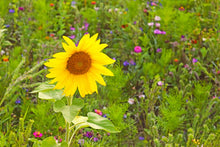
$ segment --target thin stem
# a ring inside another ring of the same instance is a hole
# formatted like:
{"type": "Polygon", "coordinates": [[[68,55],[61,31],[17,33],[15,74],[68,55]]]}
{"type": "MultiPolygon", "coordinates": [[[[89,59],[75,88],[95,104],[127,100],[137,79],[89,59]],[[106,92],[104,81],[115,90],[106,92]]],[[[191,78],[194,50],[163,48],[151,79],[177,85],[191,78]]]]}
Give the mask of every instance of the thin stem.
{"type": "Polygon", "coordinates": [[[78,130],[77,128],[76,131],[75,129],[68,143],[68,147],[70,145],[73,138],[75,134],[78,130]]]}
{"type": "MultiPolygon", "coordinates": [[[[66,134],[65,139],[67,143],[69,142],[70,130],[70,123],[66,121],[66,134]]],[[[67,105],[70,106],[72,105],[72,98],[74,97],[71,96],[69,97],[67,97],[67,105]]],[[[68,145],[69,147],[69,144],[68,145]]]]}

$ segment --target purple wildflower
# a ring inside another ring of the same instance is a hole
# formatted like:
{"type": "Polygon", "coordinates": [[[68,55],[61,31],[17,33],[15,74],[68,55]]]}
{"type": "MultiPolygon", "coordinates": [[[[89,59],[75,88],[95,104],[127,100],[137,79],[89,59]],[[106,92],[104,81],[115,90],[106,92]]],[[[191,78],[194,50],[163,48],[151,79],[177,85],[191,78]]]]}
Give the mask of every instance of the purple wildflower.
{"type": "Polygon", "coordinates": [[[79,139],[78,142],[78,144],[83,145],[84,143],[84,139],[79,139]]]}
{"type": "Polygon", "coordinates": [[[86,137],[91,138],[93,137],[93,133],[88,131],[87,131],[85,135],[86,137]]]}
{"type": "Polygon", "coordinates": [[[75,6],[76,2],[74,1],[72,1],[71,4],[71,6],[75,6]]]}
{"type": "Polygon", "coordinates": [[[143,31],[143,28],[142,27],[138,28],[142,31],[143,31]]]}
{"type": "Polygon", "coordinates": [[[159,48],[155,51],[159,53],[163,51],[159,48]]]}
{"type": "Polygon", "coordinates": [[[22,101],[18,98],[15,102],[16,104],[20,104],[21,102],[22,101]]]}
{"type": "Polygon", "coordinates": [[[123,64],[124,66],[128,66],[129,64],[129,62],[128,61],[124,61],[123,64]]]}
{"type": "Polygon", "coordinates": [[[144,140],[145,139],[142,135],[141,137],[140,135],[139,140],[144,140]]]}
{"type": "Polygon", "coordinates": [[[97,142],[98,140],[99,139],[95,137],[94,139],[93,137],[94,142],[97,142]]]}
{"type": "Polygon", "coordinates": [[[9,9],[9,13],[14,13],[16,11],[13,9],[9,9]]]}
{"type": "Polygon", "coordinates": [[[75,31],[75,28],[74,27],[70,27],[71,32],[72,31],[75,31]]]}
{"type": "Polygon", "coordinates": [[[132,65],[136,65],[137,64],[133,61],[135,60],[130,60],[130,64],[132,65]]]}

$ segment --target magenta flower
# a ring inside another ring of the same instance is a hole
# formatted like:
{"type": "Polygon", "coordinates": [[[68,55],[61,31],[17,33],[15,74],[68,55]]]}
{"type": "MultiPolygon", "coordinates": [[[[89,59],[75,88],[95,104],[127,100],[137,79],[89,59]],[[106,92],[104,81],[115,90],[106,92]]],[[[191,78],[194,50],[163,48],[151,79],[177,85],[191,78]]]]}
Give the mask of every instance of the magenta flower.
{"type": "Polygon", "coordinates": [[[41,133],[37,131],[36,131],[32,134],[37,138],[41,138],[42,137],[42,133],[41,133]]]}
{"type": "Polygon", "coordinates": [[[103,115],[101,114],[103,114],[101,110],[96,109],[94,110],[95,112],[96,113],[101,116],[103,115]]]}
{"type": "Polygon", "coordinates": [[[165,31],[161,31],[161,34],[165,35],[167,33],[165,31]]]}
{"type": "Polygon", "coordinates": [[[193,57],[192,63],[193,61],[193,64],[197,62],[198,60],[194,58],[193,57]]]}
{"type": "Polygon", "coordinates": [[[134,51],[134,52],[138,53],[142,52],[142,50],[140,46],[135,46],[134,51]]]}
{"type": "Polygon", "coordinates": [[[160,53],[162,51],[159,47],[156,51],[156,52],[160,53]]]}
{"type": "Polygon", "coordinates": [[[20,12],[21,11],[24,11],[24,7],[19,7],[20,12]]]}
{"type": "Polygon", "coordinates": [[[72,31],[75,31],[75,28],[74,27],[70,27],[71,32],[72,31]]]}
{"type": "Polygon", "coordinates": [[[154,32],[154,34],[161,34],[162,33],[159,29],[155,29],[154,32]]]}
{"type": "Polygon", "coordinates": [[[75,35],[72,35],[68,38],[74,39],[75,37],[75,35]]]}

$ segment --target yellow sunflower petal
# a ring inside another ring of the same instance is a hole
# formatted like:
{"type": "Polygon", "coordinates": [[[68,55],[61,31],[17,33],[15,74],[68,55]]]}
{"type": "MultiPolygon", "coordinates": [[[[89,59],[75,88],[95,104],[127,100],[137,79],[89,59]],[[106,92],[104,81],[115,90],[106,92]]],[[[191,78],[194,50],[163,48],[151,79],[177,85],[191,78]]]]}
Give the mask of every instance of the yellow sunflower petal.
{"type": "Polygon", "coordinates": [[[67,53],[65,52],[60,52],[55,54],[52,56],[59,59],[63,59],[67,58],[67,53]]]}
{"type": "Polygon", "coordinates": [[[75,49],[77,48],[73,47],[72,47],[63,42],[62,41],[62,45],[64,49],[67,53],[71,52],[75,49]]]}
{"type": "Polygon", "coordinates": [[[66,96],[73,96],[76,91],[77,87],[76,81],[74,80],[74,76],[72,75],[71,74],[69,78],[66,82],[65,85],[64,92],[66,96]]]}
{"type": "Polygon", "coordinates": [[[75,49],[76,47],[74,43],[69,37],[63,36],[63,38],[71,48],[75,49]]]}
{"type": "Polygon", "coordinates": [[[101,73],[103,75],[110,76],[114,76],[114,75],[110,70],[103,66],[98,64],[93,64],[94,71],[97,72],[101,73]]]}
{"type": "Polygon", "coordinates": [[[97,85],[95,80],[89,73],[85,74],[87,75],[87,79],[90,87],[90,92],[88,93],[92,94],[94,92],[98,93],[97,85]]]}
{"type": "Polygon", "coordinates": [[[92,58],[95,64],[106,65],[111,64],[115,62],[116,61],[110,58],[105,54],[100,52],[101,53],[98,53],[92,56],[92,58]]]}
{"type": "Polygon", "coordinates": [[[79,81],[78,84],[78,89],[81,96],[81,97],[85,97],[86,93],[88,93],[87,90],[88,92],[88,87],[86,92],[86,90],[87,84],[86,86],[87,82],[84,81],[85,77],[83,76],[84,77],[78,76],[77,80],[79,81]]]}
{"type": "Polygon", "coordinates": [[[95,42],[97,40],[98,34],[97,32],[96,34],[91,37],[90,40],[91,42],[95,42]]]}
{"type": "Polygon", "coordinates": [[[101,75],[95,72],[90,71],[92,72],[88,73],[88,77],[90,77],[97,81],[98,83],[104,86],[106,86],[106,84],[104,80],[101,75]]]}
{"type": "Polygon", "coordinates": [[[90,36],[91,35],[87,34],[83,36],[81,40],[80,39],[78,46],[76,47],[80,50],[85,49],[83,47],[88,44],[88,41],[90,36]]]}
{"type": "Polygon", "coordinates": [[[68,72],[64,72],[63,74],[64,75],[59,77],[61,77],[58,81],[54,88],[56,89],[60,89],[64,88],[65,84],[64,85],[65,81],[67,81],[70,76],[68,72]]]}
{"type": "Polygon", "coordinates": [[[100,44],[98,48],[96,49],[99,51],[101,51],[109,45],[106,44],[100,44]]]}
{"type": "Polygon", "coordinates": [[[67,60],[59,59],[49,59],[48,62],[44,63],[45,66],[52,67],[56,67],[61,64],[64,65],[65,65],[66,61],[67,60]]]}

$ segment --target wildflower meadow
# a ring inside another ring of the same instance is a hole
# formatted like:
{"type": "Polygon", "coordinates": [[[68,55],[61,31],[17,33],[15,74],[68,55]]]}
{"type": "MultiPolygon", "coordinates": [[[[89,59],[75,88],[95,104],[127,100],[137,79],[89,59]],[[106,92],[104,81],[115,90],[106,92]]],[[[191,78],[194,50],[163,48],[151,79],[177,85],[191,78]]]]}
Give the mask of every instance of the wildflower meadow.
{"type": "Polygon", "coordinates": [[[220,17],[220,0],[81,0],[0,0],[0,131],[0,147],[220,147],[220,17]]]}

